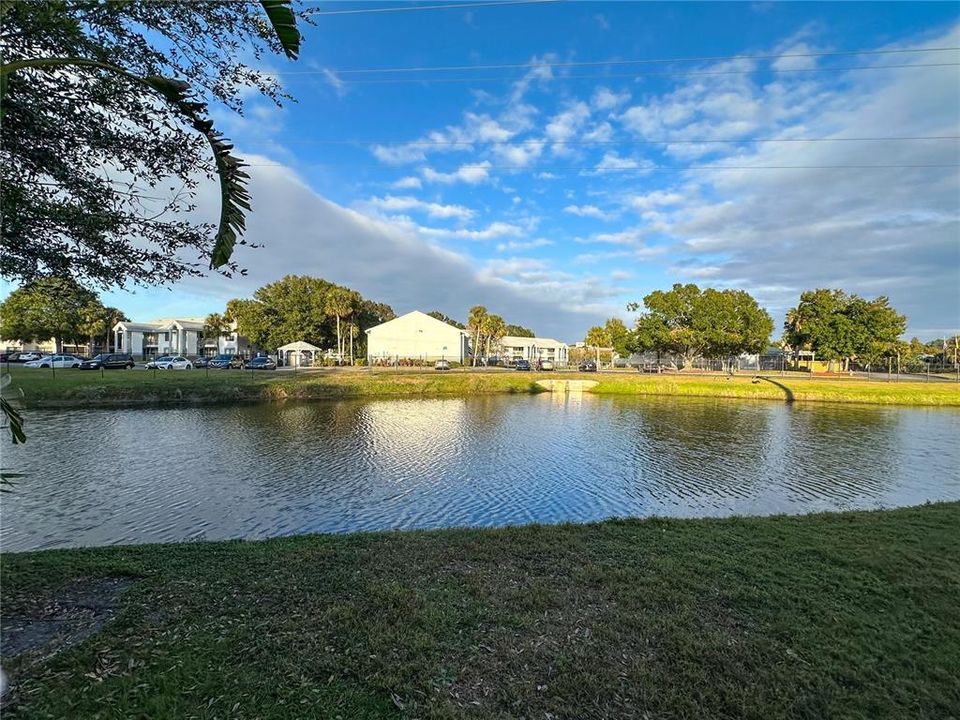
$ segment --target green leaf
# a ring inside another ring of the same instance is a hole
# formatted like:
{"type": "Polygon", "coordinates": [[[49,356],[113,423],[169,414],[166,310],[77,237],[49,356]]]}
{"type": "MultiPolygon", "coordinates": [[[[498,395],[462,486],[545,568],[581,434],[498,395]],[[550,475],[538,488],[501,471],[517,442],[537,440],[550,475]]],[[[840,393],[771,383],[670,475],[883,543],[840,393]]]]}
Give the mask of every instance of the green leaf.
{"type": "Polygon", "coordinates": [[[7,426],[10,428],[12,444],[21,444],[26,442],[26,436],[23,427],[23,419],[21,414],[4,398],[0,398],[0,410],[7,420],[7,426]]]}
{"type": "Polygon", "coordinates": [[[298,58],[301,39],[301,35],[296,26],[296,17],[290,6],[289,0],[261,0],[261,4],[276,34],[287,57],[293,60],[298,58]]]}
{"type": "Polygon", "coordinates": [[[251,209],[249,192],[245,186],[249,177],[242,169],[246,165],[231,153],[233,146],[212,126],[212,122],[206,117],[206,104],[190,100],[188,94],[190,85],[180,80],[158,76],[150,76],[143,79],[145,83],[158,92],[183,115],[189,120],[194,128],[205,136],[212,149],[221,191],[221,214],[211,256],[210,269],[216,269],[228,263],[238,239],[245,229],[245,212],[251,209]]]}

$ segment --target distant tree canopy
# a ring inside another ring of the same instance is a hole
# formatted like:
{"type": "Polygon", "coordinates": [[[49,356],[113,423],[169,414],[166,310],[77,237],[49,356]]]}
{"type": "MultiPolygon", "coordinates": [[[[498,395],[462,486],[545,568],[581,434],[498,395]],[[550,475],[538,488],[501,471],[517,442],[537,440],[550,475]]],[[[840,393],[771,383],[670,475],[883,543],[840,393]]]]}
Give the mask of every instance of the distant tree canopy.
{"type": "Polygon", "coordinates": [[[69,279],[57,278],[40,278],[12,292],[0,305],[0,329],[4,338],[24,342],[42,342],[54,338],[57,352],[61,352],[65,342],[69,341],[78,344],[89,343],[91,350],[97,340],[107,339],[114,324],[127,318],[118,309],[104,306],[96,294],[69,279]]]}
{"type": "Polygon", "coordinates": [[[535,332],[528,328],[514,324],[507,324],[505,334],[506,336],[521,337],[536,337],[535,332]]]}
{"type": "MultiPolygon", "coordinates": [[[[489,329],[493,330],[492,338],[495,344],[504,336],[527,337],[535,337],[534,330],[515,324],[507,324],[499,315],[490,315],[483,306],[476,306],[472,309],[482,308],[484,312],[478,316],[481,330],[481,337],[477,341],[482,346],[484,345],[488,334],[484,323],[493,318],[493,322],[489,329]],[[503,321],[503,327],[500,326],[500,321],[503,321]]],[[[437,310],[427,312],[428,315],[460,329],[467,329],[468,326],[448,316],[437,310]]],[[[476,331],[476,326],[471,329],[476,331]]]]}
{"type": "Polygon", "coordinates": [[[72,277],[82,283],[101,286],[174,282],[185,276],[202,274],[207,267],[233,271],[230,255],[243,230],[245,212],[250,206],[242,164],[208,118],[206,98],[239,112],[250,89],[277,103],[284,97],[274,76],[247,67],[238,59],[280,52],[295,59],[301,43],[295,16],[286,0],[251,2],[122,2],[83,1],[3,2],[0,6],[2,144],[0,150],[4,251],[0,259],[0,275],[25,282],[44,276],[72,277]],[[194,192],[204,175],[220,183],[221,216],[215,225],[200,224],[183,215],[193,209],[194,192]]]}
{"type": "Polygon", "coordinates": [[[850,360],[855,359],[870,363],[895,354],[903,348],[899,340],[906,328],[906,318],[890,306],[888,298],[883,296],[870,300],[839,290],[817,289],[801,293],[799,305],[788,311],[784,325],[783,341],[792,349],[814,351],[818,359],[841,362],[844,370],[848,369],[850,360]]]}
{"type": "Polygon", "coordinates": [[[627,357],[630,353],[630,332],[623,321],[618,318],[609,318],[603,326],[604,335],[608,346],[612,348],[620,357],[627,357]]]}
{"type": "Polygon", "coordinates": [[[457,328],[462,329],[467,328],[464,324],[448,316],[437,310],[434,310],[427,313],[427,315],[457,328]]]}
{"type": "Polygon", "coordinates": [[[344,353],[343,343],[349,339],[349,332],[344,334],[344,324],[353,325],[355,350],[362,355],[366,340],[364,330],[396,317],[389,305],[362,298],[358,292],[315,277],[288,275],[282,279],[264,286],[255,291],[253,299],[233,299],[228,302],[225,317],[238,323],[238,332],[260,347],[274,349],[288,343],[303,340],[322,348],[340,348],[344,353]],[[339,322],[340,326],[339,341],[337,327],[339,322]]]}
{"type": "MultiPolygon", "coordinates": [[[[626,343],[633,352],[650,350],[673,353],[682,357],[686,366],[699,356],[724,358],[743,353],[759,353],[767,347],[773,328],[772,319],[750,294],[741,290],[717,290],[710,288],[702,290],[695,284],[675,284],[670,291],[654,291],[643,298],[644,311],[637,320],[636,326],[626,343]]],[[[631,304],[627,309],[638,310],[640,304],[631,304]]]]}

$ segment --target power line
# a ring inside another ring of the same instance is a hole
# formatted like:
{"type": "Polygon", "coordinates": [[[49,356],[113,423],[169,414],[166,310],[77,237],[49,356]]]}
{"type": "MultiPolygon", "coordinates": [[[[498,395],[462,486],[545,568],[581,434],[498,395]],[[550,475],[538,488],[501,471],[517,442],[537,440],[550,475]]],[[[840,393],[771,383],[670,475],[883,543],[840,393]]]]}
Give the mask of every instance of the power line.
{"type": "Polygon", "coordinates": [[[313,11],[309,13],[311,17],[320,16],[331,16],[382,13],[409,12],[449,9],[469,9],[479,7],[513,6],[518,5],[550,4],[559,2],[562,0],[506,0],[499,2],[482,2],[470,3],[466,2],[440,5],[421,6],[384,7],[329,11],[313,11]]]}
{"type": "MultiPolygon", "coordinates": [[[[479,65],[399,67],[329,70],[341,75],[361,74],[423,72],[455,72],[485,70],[520,69],[571,67],[592,67],[612,65],[647,64],[659,64],[679,62],[705,62],[794,58],[833,57],[867,55],[882,55],[958,51],[960,47],[935,47],[931,48],[889,49],[795,53],[687,57],[588,61],[510,63],[479,65]]],[[[321,73],[325,71],[284,71],[286,75],[321,73]]]]}
{"type": "MultiPolygon", "coordinates": [[[[726,171],[731,170],[823,170],[846,169],[917,169],[960,168],[960,164],[934,163],[930,164],[849,164],[827,165],[688,165],[684,166],[646,165],[607,167],[587,166],[564,167],[546,166],[493,165],[489,164],[461,165],[456,169],[513,170],[534,172],[587,171],[600,173],[613,172],[623,172],[710,170],[726,171]]],[[[359,165],[355,163],[309,163],[301,166],[310,168],[329,167],[344,167],[374,169],[384,169],[382,164],[359,165]]],[[[278,163],[248,163],[246,167],[274,167],[285,168],[290,166],[278,163]]]]}
{"type": "MultiPolygon", "coordinates": [[[[673,71],[562,75],[550,76],[550,81],[563,81],[589,79],[615,79],[653,77],[718,76],[731,75],[750,75],[762,72],[777,74],[800,73],[815,73],[880,70],[910,68],[958,67],[960,63],[929,63],[893,64],[874,66],[860,66],[805,68],[771,68],[744,70],[702,71],[673,71]]],[[[520,78],[505,76],[470,77],[402,78],[385,78],[354,80],[337,78],[334,70],[323,70],[319,71],[303,71],[291,78],[284,71],[275,75],[285,78],[285,82],[295,81],[310,75],[321,75],[336,78],[336,83],[347,85],[369,85],[451,83],[517,82],[520,78]]]]}
{"type": "Polygon", "coordinates": [[[603,145],[642,145],[713,144],[795,143],[818,142],[891,142],[960,140],[960,135],[944,135],[940,136],[861,137],[843,137],[728,139],[640,139],[618,140],[528,140],[506,140],[498,141],[480,140],[476,141],[386,140],[354,139],[333,140],[297,138],[287,139],[284,143],[331,145],[370,145],[412,147],[429,146],[502,146],[525,145],[584,145],[588,146],[603,145]]]}

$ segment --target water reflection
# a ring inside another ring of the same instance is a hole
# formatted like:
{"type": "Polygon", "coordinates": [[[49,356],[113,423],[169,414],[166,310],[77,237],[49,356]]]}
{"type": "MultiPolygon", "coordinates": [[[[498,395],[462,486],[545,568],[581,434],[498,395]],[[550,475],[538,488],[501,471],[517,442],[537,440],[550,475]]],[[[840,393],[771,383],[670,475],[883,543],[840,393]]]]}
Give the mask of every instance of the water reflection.
{"type": "Polygon", "coordinates": [[[338,402],[156,410],[33,412],[30,445],[5,452],[5,464],[28,474],[16,492],[2,497],[0,537],[5,550],[198,538],[261,537],[304,532],[593,520],[612,516],[753,514],[900,505],[939,499],[960,499],[958,434],[960,413],[948,410],[834,406],[676,398],[636,399],[560,393],[540,396],[338,402]]]}

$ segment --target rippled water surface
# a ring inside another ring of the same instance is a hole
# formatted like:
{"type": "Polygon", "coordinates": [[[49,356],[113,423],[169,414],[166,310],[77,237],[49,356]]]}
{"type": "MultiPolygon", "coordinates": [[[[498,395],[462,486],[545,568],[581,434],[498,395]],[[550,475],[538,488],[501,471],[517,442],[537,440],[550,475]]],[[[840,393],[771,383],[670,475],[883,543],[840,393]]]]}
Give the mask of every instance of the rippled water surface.
{"type": "Polygon", "coordinates": [[[960,413],[951,410],[765,403],[677,398],[649,399],[545,395],[454,399],[363,401],[152,410],[30,412],[28,446],[5,451],[3,465],[27,473],[13,493],[3,495],[0,516],[3,550],[208,538],[263,537],[295,533],[594,520],[615,516],[764,514],[897,506],[960,497],[960,413]]]}

